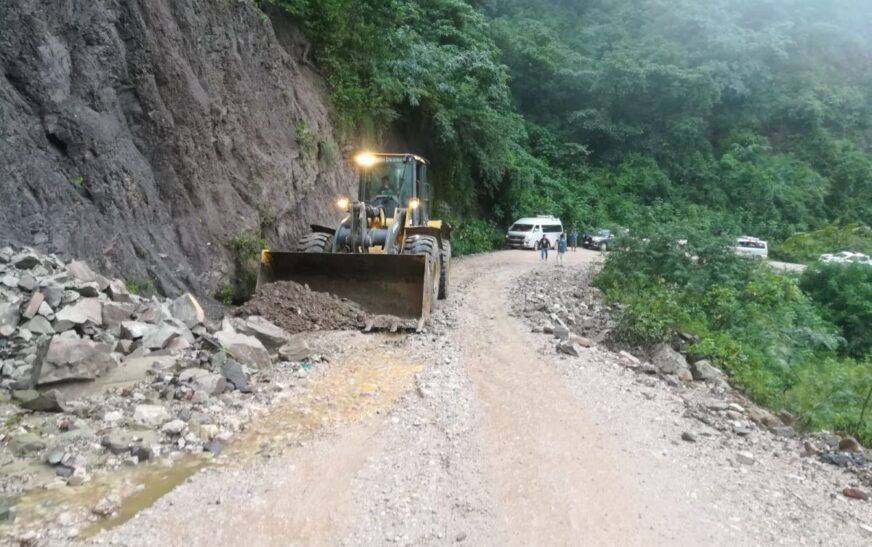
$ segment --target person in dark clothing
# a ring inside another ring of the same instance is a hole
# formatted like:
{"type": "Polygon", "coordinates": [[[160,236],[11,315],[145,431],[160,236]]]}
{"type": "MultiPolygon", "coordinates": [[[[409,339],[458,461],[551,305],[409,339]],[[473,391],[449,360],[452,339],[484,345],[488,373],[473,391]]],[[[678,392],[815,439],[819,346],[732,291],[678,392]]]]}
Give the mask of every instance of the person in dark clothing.
{"type": "Polygon", "coordinates": [[[578,235],[577,229],[573,229],[571,233],[569,235],[569,244],[572,248],[573,252],[577,251],[578,241],[578,235]]]}
{"type": "Polygon", "coordinates": [[[557,264],[563,267],[564,263],[564,256],[567,250],[567,241],[565,233],[562,233],[558,242],[557,247],[558,254],[557,257],[557,264]]]}
{"type": "Polygon", "coordinates": [[[550,242],[544,233],[538,243],[540,251],[540,259],[547,262],[548,256],[548,251],[550,246],[550,242]]]}

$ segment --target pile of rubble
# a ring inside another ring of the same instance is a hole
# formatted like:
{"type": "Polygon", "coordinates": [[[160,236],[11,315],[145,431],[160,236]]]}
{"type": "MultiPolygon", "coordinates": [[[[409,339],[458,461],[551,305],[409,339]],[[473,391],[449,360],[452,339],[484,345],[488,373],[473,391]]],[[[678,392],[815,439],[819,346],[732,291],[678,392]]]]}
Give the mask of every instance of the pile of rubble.
{"type": "Polygon", "coordinates": [[[303,335],[294,336],[262,317],[226,317],[220,321],[210,321],[195,298],[188,293],[176,299],[144,298],[130,292],[122,281],[107,279],[95,273],[83,262],[66,262],[54,256],[42,256],[29,249],[0,248],[0,469],[4,469],[0,483],[0,494],[11,495],[54,482],[76,486],[91,479],[94,469],[132,464],[182,453],[219,452],[228,439],[242,427],[248,411],[271,401],[278,392],[270,380],[282,371],[289,375],[309,369],[310,349],[303,335]]]}
{"type": "Polygon", "coordinates": [[[366,312],[355,303],[331,294],[311,291],[308,287],[291,281],[281,281],[262,287],[254,298],[239,308],[235,314],[242,316],[252,315],[265,317],[289,333],[296,333],[308,331],[354,329],[364,326],[367,316],[366,312]]]}
{"type": "MultiPolygon", "coordinates": [[[[872,488],[872,450],[863,448],[854,437],[824,431],[811,433],[798,431],[796,417],[785,411],[774,413],[756,405],[730,386],[726,375],[707,360],[688,356],[683,349],[694,337],[680,333],[672,343],[658,344],[649,348],[611,348],[618,353],[621,364],[637,372],[643,384],[665,383],[681,394],[688,408],[688,414],[703,424],[730,436],[744,438],[761,430],[783,440],[799,443],[803,455],[850,470],[865,484],[872,488]]],[[[573,356],[583,356],[586,347],[601,343],[614,346],[609,334],[617,326],[620,310],[605,303],[599,290],[589,284],[596,272],[595,266],[587,265],[582,268],[557,268],[520,278],[513,289],[514,315],[524,318],[533,331],[554,335],[556,352],[573,356]]],[[[681,439],[687,442],[697,442],[695,434],[688,432],[681,439]]]]}
{"type": "Polygon", "coordinates": [[[579,347],[587,347],[604,341],[617,324],[613,318],[617,311],[602,302],[600,291],[591,285],[592,269],[581,270],[573,268],[556,268],[544,274],[537,272],[519,279],[514,287],[512,298],[514,315],[523,318],[532,325],[533,331],[553,334],[557,340],[557,351],[575,356],[579,355],[579,347]]]}

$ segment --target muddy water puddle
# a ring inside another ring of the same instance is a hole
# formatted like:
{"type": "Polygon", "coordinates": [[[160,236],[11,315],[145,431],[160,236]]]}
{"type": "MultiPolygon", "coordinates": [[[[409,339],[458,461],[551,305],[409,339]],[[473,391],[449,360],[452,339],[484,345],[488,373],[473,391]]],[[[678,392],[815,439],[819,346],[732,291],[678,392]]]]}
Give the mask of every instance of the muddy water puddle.
{"type": "Polygon", "coordinates": [[[304,391],[278,402],[266,413],[248,423],[244,430],[236,435],[219,459],[187,454],[170,463],[163,462],[120,469],[106,473],[79,487],[60,487],[30,492],[20,497],[15,504],[18,517],[15,527],[20,530],[54,519],[61,512],[81,513],[88,510],[110,493],[124,498],[119,511],[110,517],[93,523],[82,529],[77,537],[87,538],[124,523],[203,469],[212,466],[246,465],[262,455],[272,455],[299,444],[320,431],[352,423],[389,410],[399,398],[413,386],[415,375],[421,367],[404,359],[403,350],[392,343],[392,335],[374,335],[367,344],[333,364],[323,373],[314,377],[304,391]]]}

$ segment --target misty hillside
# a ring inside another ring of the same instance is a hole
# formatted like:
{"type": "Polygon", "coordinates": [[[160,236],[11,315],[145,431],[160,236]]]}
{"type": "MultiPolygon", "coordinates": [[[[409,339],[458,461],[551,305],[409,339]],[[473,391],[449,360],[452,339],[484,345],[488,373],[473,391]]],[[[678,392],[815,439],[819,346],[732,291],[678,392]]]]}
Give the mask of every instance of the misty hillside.
{"type": "Polygon", "coordinates": [[[601,224],[632,225],[677,213],[713,219],[728,232],[747,232],[773,240],[832,223],[868,222],[872,214],[872,107],[872,5],[860,0],[713,0],[652,1],[463,0],[363,2],[340,0],[325,1],[272,1],[302,19],[339,105],[351,125],[374,128],[432,157],[440,177],[440,198],[456,214],[474,212],[501,225],[525,214],[550,212],[581,228],[601,224]],[[359,4],[361,17],[345,17],[359,4]]]}

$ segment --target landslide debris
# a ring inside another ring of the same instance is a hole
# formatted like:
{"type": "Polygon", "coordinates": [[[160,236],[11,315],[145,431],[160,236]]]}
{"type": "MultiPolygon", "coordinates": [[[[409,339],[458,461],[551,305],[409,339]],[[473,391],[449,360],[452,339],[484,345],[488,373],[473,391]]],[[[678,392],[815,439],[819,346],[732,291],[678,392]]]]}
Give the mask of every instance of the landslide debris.
{"type": "Polygon", "coordinates": [[[330,294],[312,291],[306,286],[290,281],[282,281],[263,286],[254,298],[236,310],[236,316],[262,316],[291,334],[320,330],[339,330],[361,328],[367,319],[367,313],[357,304],[330,294]]]}
{"type": "MultiPolygon", "coordinates": [[[[273,286],[247,308],[217,321],[209,319],[194,296],[188,293],[176,298],[142,297],[129,291],[123,280],[104,278],[83,262],[70,262],[26,248],[0,246],[0,519],[16,520],[14,498],[27,491],[81,486],[110,470],[153,462],[173,462],[184,455],[219,454],[224,444],[245,428],[246,422],[283,396],[297,378],[303,379],[321,358],[310,346],[313,330],[355,327],[362,313],[354,304],[298,286],[273,286]],[[269,320],[278,318],[290,331],[269,320]],[[270,317],[256,314],[262,308],[270,317]]],[[[10,528],[0,531],[1,541],[10,528]]]]}

